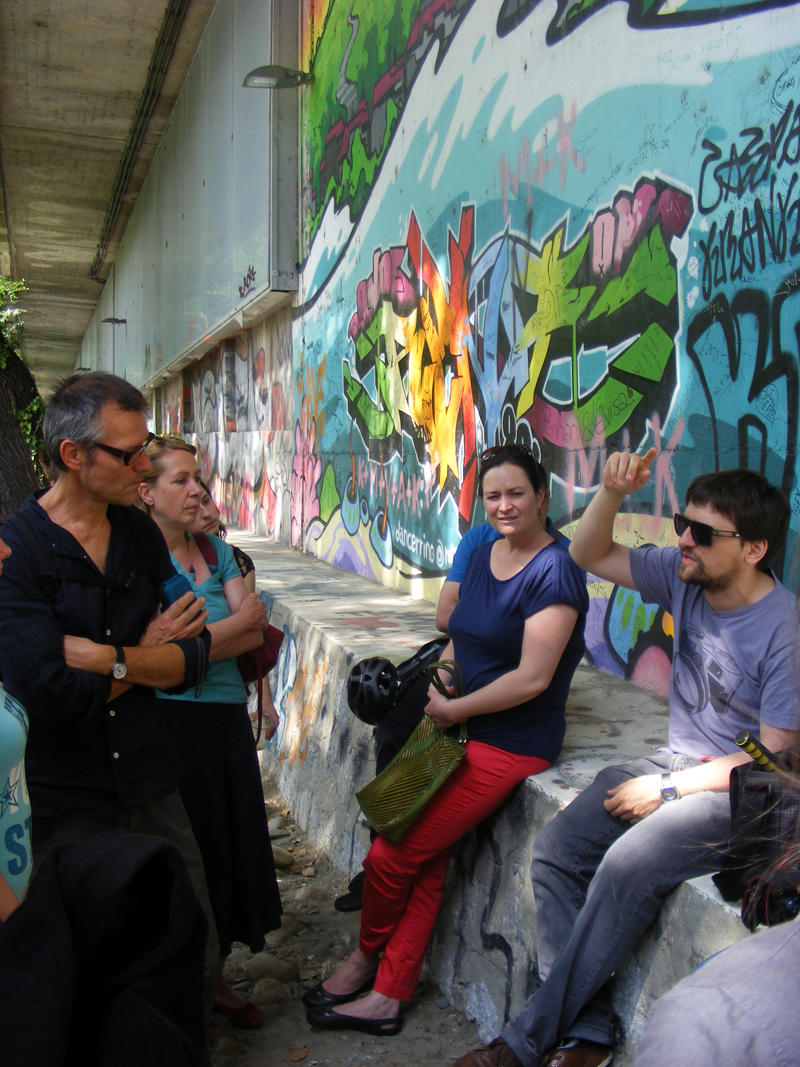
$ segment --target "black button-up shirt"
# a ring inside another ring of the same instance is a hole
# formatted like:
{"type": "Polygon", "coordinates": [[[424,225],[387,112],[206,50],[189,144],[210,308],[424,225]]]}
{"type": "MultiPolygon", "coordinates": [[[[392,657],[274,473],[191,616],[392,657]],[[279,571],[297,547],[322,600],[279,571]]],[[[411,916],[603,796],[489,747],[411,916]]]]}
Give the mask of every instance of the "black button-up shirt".
{"type": "Polygon", "coordinates": [[[34,816],[105,817],[128,811],[177,787],[181,765],[165,731],[154,689],[137,685],[109,703],[111,678],[68,668],[63,657],[63,635],[81,636],[102,644],[134,647],[157,608],[159,585],[175,573],[160,529],[146,514],[134,507],[108,506],[111,534],[104,576],[70,532],[52,521],[37,502],[38,492],[28,500],[25,512],[46,539],[60,582],[55,583],[55,601],[47,600],[37,557],[18,533],[3,525],[0,534],[12,550],[0,578],[0,674],[5,690],[20,701],[29,715],[30,727],[26,756],[26,774],[34,816]]]}

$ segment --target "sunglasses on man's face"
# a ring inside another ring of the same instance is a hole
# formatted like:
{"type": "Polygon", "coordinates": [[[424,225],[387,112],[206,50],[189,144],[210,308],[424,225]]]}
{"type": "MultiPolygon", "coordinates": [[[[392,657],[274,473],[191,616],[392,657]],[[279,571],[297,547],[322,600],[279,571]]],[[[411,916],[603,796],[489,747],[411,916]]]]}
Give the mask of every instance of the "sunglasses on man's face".
{"type": "Polygon", "coordinates": [[[681,537],[688,528],[696,545],[700,547],[711,547],[714,536],[743,539],[739,532],[734,531],[713,529],[710,525],[691,519],[679,513],[674,513],[674,526],[677,536],[681,537]]]}
{"type": "Polygon", "coordinates": [[[103,451],[121,460],[125,466],[130,466],[138,460],[155,437],[151,431],[143,443],[134,449],[128,450],[122,450],[116,447],[107,445],[101,442],[95,442],[94,447],[103,451]]]}

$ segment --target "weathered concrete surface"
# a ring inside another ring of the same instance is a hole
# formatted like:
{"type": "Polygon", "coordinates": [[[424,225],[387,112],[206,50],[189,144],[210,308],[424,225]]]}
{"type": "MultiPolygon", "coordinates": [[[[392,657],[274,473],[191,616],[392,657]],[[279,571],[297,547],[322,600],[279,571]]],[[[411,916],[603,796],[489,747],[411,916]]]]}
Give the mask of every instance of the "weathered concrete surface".
{"type": "Polygon", "coordinates": [[[117,249],[216,0],[191,0],[128,182],[103,267],[96,281],[89,276],[119,167],[146,82],[160,28],[167,6],[166,0],[115,0],[113,6],[99,0],[73,0],[69,3],[54,3],[49,0],[4,0],[0,7],[0,207],[0,271],[28,281],[22,351],[44,395],[59,377],[72,373],[86,328],[112,266],[117,249]]]}
{"type": "MultiPolygon", "coordinates": [[[[345,873],[356,872],[368,845],[368,834],[352,793],[374,775],[371,730],[356,720],[347,707],[343,686],[352,664],[369,655],[386,655],[397,663],[435,634],[434,607],[328,566],[291,549],[236,531],[233,537],[256,561],[259,586],[269,597],[272,621],[288,633],[273,683],[283,722],[275,739],[267,745],[263,757],[291,805],[296,821],[345,873]]],[[[539,827],[583,788],[603,765],[624,761],[657,748],[666,738],[668,712],[664,699],[587,667],[578,668],[567,708],[567,737],[560,761],[546,772],[528,780],[498,812],[460,844],[449,873],[445,901],[427,966],[428,972],[457,1007],[477,1021],[482,1037],[492,1038],[536,987],[535,907],[529,877],[531,843],[539,827]]],[[[615,1004],[629,1039],[614,1061],[624,1065],[632,1060],[633,1046],[653,1001],[707,956],[746,935],[735,911],[721,901],[709,877],[685,883],[668,898],[656,923],[641,941],[617,976],[615,1004]]]]}

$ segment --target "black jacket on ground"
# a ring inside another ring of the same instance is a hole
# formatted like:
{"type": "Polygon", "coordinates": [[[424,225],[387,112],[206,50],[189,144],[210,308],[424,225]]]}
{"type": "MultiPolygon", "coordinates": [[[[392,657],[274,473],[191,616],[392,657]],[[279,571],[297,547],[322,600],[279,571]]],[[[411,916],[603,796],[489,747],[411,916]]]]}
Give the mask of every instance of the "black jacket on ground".
{"type": "Polygon", "coordinates": [[[0,1062],[6,1067],[206,1067],[209,1062],[203,999],[203,966],[208,925],[190,885],[185,865],[176,849],[164,841],[131,834],[114,833],[97,836],[86,842],[54,846],[31,884],[26,899],[0,928],[0,1062]]]}

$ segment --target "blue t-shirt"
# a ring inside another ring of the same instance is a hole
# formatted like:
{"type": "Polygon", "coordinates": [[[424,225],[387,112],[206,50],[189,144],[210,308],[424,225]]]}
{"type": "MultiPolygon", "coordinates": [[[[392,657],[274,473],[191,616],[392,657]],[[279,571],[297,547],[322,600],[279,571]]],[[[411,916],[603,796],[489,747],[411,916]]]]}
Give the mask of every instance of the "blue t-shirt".
{"type": "MultiPolygon", "coordinates": [[[[196,588],[197,595],[206,598],[205,606],[209,613],[207,623],[214,623],[230,616],[231,612],[224,594],[224,584],[233,578],[242,577],[231,546],[216,536],[207,535],[217,554],[217,565],[209,565],[210,577],[196,588]]],[[[199,697],[199,701],[235,704],[246,703],[247,692],[237,665],[237,659],[233,658],[211,662],[199,697]]],[[[174,695],[158,691],[159,699],[191,700],[192,695],[184,693],[174,695]]],[[[175,557],[171,556],[176,572],[190,577],[175,557]]]]}
{"type": "MultiPolygon", "coordinates": [[[[444,581],[462,583],[465,576],[468,562],[472,553],[480,544],[489,543],[499,539],[502,535],[487,522],[476,527],[471,528],[465,532],[455,552],[452,565],[444,581]]],[[[556,529],[548,515],[546,519],[546,532],[554,538],[554,543],[567,550],[571,540],[556,529]]]]}
{"type": "Polygon", "coordinates": [[[21,704],[0,686],[0,872],[16,894],[20,896],[27,886],[31,872],[31,851],[30,842],[31,808],[25,777],[24,758],[28,732],[28,718],[21,704]]]}
{"type": "Polygon", "coordinates": [[[797,620],[794,596],[776,579],[775,589],[757,602],[727,613],[712,610],[702,589],[679,580],[680,549],[649,547],[630,550],[632,580],[645,601],[656,603],[674,617],[674,646],[669,693],[669,748],[695,757],[720,756],[739,751],[733,740],[742,728],[758,734],[760,723],[788,730],[800,730],[800,713],[796,683],[797,620]]]}
{"type": "Polygon", "coordinates": [[[565,705],[573,674],[584,652],[584,625],[589,602],[585,583],[581,572],[569,555],[554,542],[548,543],[516,576],[500,581],[491,572],[490,561],[493,541],[474,548],[460,591],[459,601],[450,618],[450,632],[454,646],[454,657],[464,671],[466,693],[474,692],[519,666],[526,619],[553,604],[566,604],[577,609],[579,617],[549,686],[536,697],[512,708],[471,718],[467,721],[469,737],[516,754],[535,756],[552,762],[559,755],[565,731],[565,705]]]}

